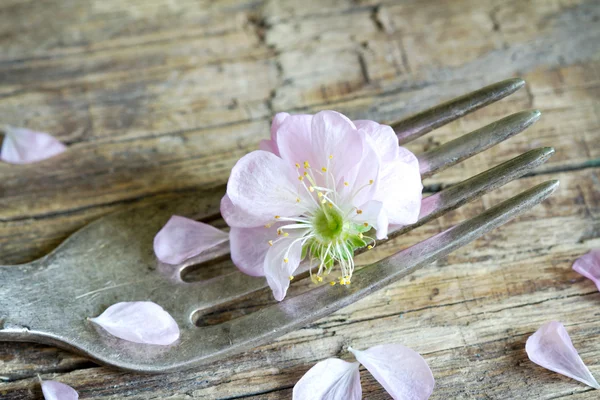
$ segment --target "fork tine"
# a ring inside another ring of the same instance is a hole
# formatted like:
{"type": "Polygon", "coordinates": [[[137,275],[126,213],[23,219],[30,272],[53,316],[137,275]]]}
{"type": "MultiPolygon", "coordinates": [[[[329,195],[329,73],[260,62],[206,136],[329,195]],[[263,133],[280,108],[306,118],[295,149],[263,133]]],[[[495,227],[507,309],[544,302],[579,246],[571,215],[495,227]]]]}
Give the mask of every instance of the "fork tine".
{"type": "Polygon", "coordinates": [[[413,140],[439,127],[444,125],[480,108],[499,100],[513,93],[525,85],[525,81],[518,78],[502,81],[456,98],[409,117],[391,125],[396,132],[399,139],[399,143],[403,144],[413,140]]]}
{"type": "Polygon", "coordinates": [[[487,210],[481,214],[383,260],[365,267],[354,273],[352,285],[332,287],[321,286],[302,294],[238,319],[222,324],[221,328],[233,342],[222,343],[211,355],[200,356],[201,362],[208,361],[215,356],[221,357],[225,354],[233,354],[267,342],[281,335],[306,325],[362,298],[396,281],[422,267],[462,246],[467,244],[533,207],[551,195],[558,186],[559,181],[551,180],[536,186],[487,210]]]}
{"type": "Polygon", "coordinates": [[[428,177],[462,161],[499,143],[521,132],[533,124],[540,118],[541,112],[538,110],[531,110],[516,113],[501,119],[483,127],[444,144],[434,149],[424,153],[418,156],[422,178],[428,177]]]}

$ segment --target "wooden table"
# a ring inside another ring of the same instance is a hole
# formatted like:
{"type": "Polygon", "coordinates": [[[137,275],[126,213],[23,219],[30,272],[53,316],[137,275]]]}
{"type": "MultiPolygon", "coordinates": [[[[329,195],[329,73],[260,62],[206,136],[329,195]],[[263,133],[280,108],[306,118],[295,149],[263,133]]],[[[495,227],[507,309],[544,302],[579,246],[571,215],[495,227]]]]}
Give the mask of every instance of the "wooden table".
{"type": "MultiPolygon", "coordinates": [[[[202,369],[165,375],[138,375],[102,367],[69,352],[34,344],[0,343],[0,398],[13,400],[42,398],[36,375],[73,385],[84,399],[290,399],[292,386],[315,363],[333,355],[348,359],[347,344],[362,349],[379,343],[400,342],[424,355],[438,383],[432,399],[598,399],[598,392],[531,364],[523,350],[526,338],[547,320],[562,320],[590,370],[600,379],[600,295],[592,283],[570,270],[574,259],[600,243],[600,4],[597,0],[459,1],[412,0],[387,2],[342,0],[296,1],[89,0],[5,1],[0,2],[0,121],[50,132],[71,146],[66,154],[46,162],[25,166],[0,165],[0,264],[24,263],[46,254],[76,229],[107,213],[197,189],[223,186],[234,162],[268,136],[270,120],[275,112],[312,113],[322,109],[336,109],[352,117],[391,121],[489,83],[516,76],[525,78],[529,85],[511,97],[449,125],[408,145],[418,153],[514,112],[530,108],[541,108],[544,117],[528,131],[425,182],[428,193],[476,174],[532,148],[554,145],[557,154],[539,170],[360,259],[362,263],[408,246],[548,178],[560,179],[561,187],[553,197],[524,216],[400,282],[273,343],[202,369]]],[[[365,399],[387,399],[386,393],[366,371],[361,372],[365,399]]],[[[246,307],[270,301],[266,292],[246,307]]]]}

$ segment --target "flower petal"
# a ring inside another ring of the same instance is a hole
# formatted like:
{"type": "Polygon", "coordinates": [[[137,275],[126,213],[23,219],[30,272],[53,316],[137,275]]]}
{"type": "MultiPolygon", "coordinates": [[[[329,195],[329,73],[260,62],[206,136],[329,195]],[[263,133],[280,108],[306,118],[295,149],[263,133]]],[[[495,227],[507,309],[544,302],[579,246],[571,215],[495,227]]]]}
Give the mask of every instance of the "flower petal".
{"type": "Polygon", "coordinates": [[[231,258],[235,265],[243,272],[252,276],[264,276],[264,261],[267,253],[270,249],[269,241],[277,237],[277,230],[282,224],[273,224],[269,229],[263,226],[254,228],[245,228],[231,227],[230,234],[231,258]]]}
{"type": "Polygon", "coordinates": [[[328,165],[330,156],[333,156],[329,168],[333,176],[337,178],[345,175],[356,163],[362,159],[363,151],[366,142],[364,137],[358,131],[352,122],[342,114],[334,111],[321,111],[313,116],[311,127],[312,134],[311,147],[312,157],[315,163],[314,167],[319,169],[328,165]]]}
{"type": "Polygon", "coordinates": [[[573,269],[580,274],[588,278],[593,281],[596,285],[600,292],[600,249],[596,249],[592,250],[583,256],[577,259],[573,265],[573,269]]]}
{"type": "Polygon", "coordinates": [[[268,140],[262,140],[259,144],[259,149],[262,150],[271,152],[275,154],[275,155],[279,155],[279,150],[277,144],[276,134],[280,126],[286,118],[290,116],[290,114],[282,112],[275,115],[272,122],[271,129],[271,138],[268,140]]]}
{"type": "Polygon", "coordinates": [[[421,176],[418,167],[405,162],[398,157],[395,161],[383,164],[379,174],[379,181],[377,193],[375,194],[374,199],[383,202],[385,212],[389,219],[389,224],[400,224],[405,225],[417,222],[420,210],[423,186],[421,180],[421,176]]]}
{"type": "Polygon", "coordinates": [[[393,129],[389,126],[380,124],[374,121],[368,120],[356,120],[358,121],[353,121],[357,128],[369,136],[374,144],[377,152],[383,162],[389,162],[395,160],[397,155],[398,139],[393,129]]]}
{"type": "Polygon", "coordinates": [[[545,324],[536,331],[533,335],[529,337],[526,343],[526,351],[528,356],[531,361],[545,368],[563,375],[570,377],[596,389],[600,389],[600,386],[583,362],[573,345],[571,340],[564,326],[560,322],[552,321],[545,324]]]}
{"type": "Polygon", "coordinates": [[[311,146],[312,136],[311,131],[312,115],[291,115],[284,119],[279,126],[275,135],[275,139],[281,158],[293,164],[308,161],[313,165],[316,161],[311,153],[311,146]]]}
{"type": "Polygon", "coordinates": [[[362,395],[362,390],[360,382],[359,363],[351,363],[335,358],[331,358],[320,362],[313,366],[296,384],[293,389],[293,400],[360,400],[362,395]]]}
{"type": "Polygon", "coordinates": [[[257,216],[249,213],[239,207],[235,206],[227,194],[225,194],[221,201],[220,206],[221,215],[229,226],[236,227],[248,228],[262,226],[272,220],[273,216],[257,216]]]}
{"type": "Polygon", "coordinates": [[[352,218],[353,221],[359,224],[365,222],[374,227],[377,231],[377,239],[383,239],[387,236],[388,230],[388,225],[387,217],[383,209],[383,203],[373,200],[371,200],[364,204],[358,209],[362,212],[360,214],[354,213],[355,214],[352,218]]]}
{"type": "Polygon", "coordinates": [[[301,214],[304,210],[297,201],[298,198],[306,198],[307,194],[298,189],[300,182],[297,178],[297,174],[292,164],[286,162],[272,153],[259,150],[250,153],[241,158],[233,168],[227,186],[227,194],[234,205],[246,213],[258,218],[273,218],[277,215],[282,216],[296,216],[301,214]]]}
{"type": "Polygon", "coordinates": [[[207,224],[203,223],[179,216],[173,215],[160,231],[157,234],[154,239],[154,250],[157,258],[163,262],[170,264],[178,264],[207,250],[227,240],[229,236],[226,232],[222,231],[207,224]]]}
{"type": "Polygon", "coordinates": [[[397,344],[386,344],[369,348],[363,352],[349,348],[359,362],[364,365],[367,369],[395,400],[413,400],[428,399],[433,391],[435,383],[432,373],[426,362],[419,354],[407,347],[397,344]]]}
{"type": "Polygon", "coordinates": [[[103,328],[111,334],[119,338],[136,343],[160,345],[168,345],[173,343],[179,338],[180,332],[176,321],[160,306],[152,302],[145,301],[143,302],[123,302],[117,303],[109,307],[98,317],[88,319],[103,328]]]}
{"type": "Polygon", "coordinates": [[[266,254],[264,262],[264,273],[267,279],[267,282],[273,292],[274,297],[278,302],[284,299],[290,284],[290,278],[294,273],[298,267],[301,260],[302,248],[302,241],[301,237],[306,233],[306,229],[295,229],[290,231],[288,236],[277,240],[269,249],[266,254]]]}
{"type": "Polygon", "coordinates": [[[41,132],[37,132],[23,128],[18,128],[7,126],[5,129],[6,136],[4,138],[0,152],[0,159],[6,162],[16,164],[24,164],[37,162],[54,156],[65,151],[67,147],[49,134],[41,132]]]}
{"type": "Polygon", "coordinates": [[[59,382],[53,381],[42,381],[41,385],[43,394],[45,400],[77,400],[79,397],[78,393],[72,388],[65,384],[59,382]]]}
{"type": "Polygon", "coordinates": [[[281,126],[285,119],[286,119],[291,115],[288,113],[284,112],[280,112],[275,115],[272,122],[271,127],[271,139],[275,141],[276,141],[276,135],[279,128],[281,126]]]}

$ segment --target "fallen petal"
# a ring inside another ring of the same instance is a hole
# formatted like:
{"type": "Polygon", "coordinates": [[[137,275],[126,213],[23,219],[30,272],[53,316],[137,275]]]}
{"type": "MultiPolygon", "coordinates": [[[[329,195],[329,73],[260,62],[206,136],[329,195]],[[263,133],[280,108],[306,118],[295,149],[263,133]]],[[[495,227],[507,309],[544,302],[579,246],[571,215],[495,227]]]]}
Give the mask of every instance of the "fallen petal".
{"type": "Polygon", "coordinates": [[[573,269],[580,274],[588,278],[593,281],[596,285],[600,292],[600,249],[596,249],[589,252],[575,261],[573,265],[573,269]]]}
{"type": "Polygon", "coordinates": [[[169,220],[154,238],[154,250],[157,258],[163,262],[170,264],[178,264],[207,250],[227,240],[229,236],[226,232],[222,231],[207,224],[203,223],[179,216],[174,215],[169,220]]]}
{"type": "Polygon", "coordinates": [[[41,385],[43,394],[45,400],[77,400],[79,397],[78,393],[72,388],[65,384],[59,382],[53,381],[42,381],[41,385]]]}
{"type": "Polygon", "coordinates": [[[25,164],[37,162],[54,156],[66,150],[66,146],[56,139],[47,133],[37,132],[28,129],[5,126],[5,135],[0,152],[0,159],[6,162],[14,164],[25,164]]]}
{"type": "Polygon", "coordinates": [[[360,400],[362,395],[362,390],[360,382],[359,364],[347,362],[339,359],[331,358],[318,363],[309,370],[296,384],[293,389],[293,400],[360,400]]]}
{"type": "Polygon", "coordinates": [[[349,348],[359,362],[364,365],[367,369],[395,400],[415,400],[428,399],[433,391],[435,383],[431,370],[424,359],[417,353],[411,349],[398,344],[386,344],[372,347],[364,351],[360,351],[349,348]]]}
{"type": "Polygon", "coordinates": [[[583,362],[573,344],[564,326],[560,322],[552,321],[545,324],[536,331],[533,335],[529,337],[526,343],[526,351],[528,356],[531,361],[545,368],[563,375],[570,377],[596,389],[600,389],[600,386],[583,362]]]}
{"type": "Polygon", "coordinates": [[[178,326],[175,320],[160,306],[152,302],[121,302],[111,306],[103,313],[98,317],[89,320],[97,324],[116,337],[136,343],[162,345],[168,345],[174,342],[178,339],[180,334],[178,326]]]}

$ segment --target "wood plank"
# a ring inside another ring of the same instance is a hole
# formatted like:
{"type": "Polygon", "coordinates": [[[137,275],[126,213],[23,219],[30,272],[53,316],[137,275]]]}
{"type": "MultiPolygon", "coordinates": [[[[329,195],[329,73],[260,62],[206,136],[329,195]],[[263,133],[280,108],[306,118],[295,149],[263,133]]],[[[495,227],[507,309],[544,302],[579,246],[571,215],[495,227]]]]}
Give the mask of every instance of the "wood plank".
{"type": "MultiPolygon", "coordinates": [[[[330,356],[350,357],[343,347],[351,344],[361,349],[381,342],[398,341],[419,351],[429,362],[437,379],[438,389],[432,398],[471,398],[487,395],[491,398],[515,398],[527,391],[540,398],[577,393],[584,398],[594,398],[585,387],[567,379],[562,379],[531,364],[524,353],[524,341],[538,326],[550,319],[559,319],[567,325],[575,344],[594,373],[600,374],[600,344],[588,339],[600,331],[597,316],[589,311],[600,298],[593,284],[569,269],[573,260],[588,249],[600,245],[600,177],[597,168],[552,175],[561,180],[561,187],[555,196],[514,222],[461,249],[440,262],[417,272],[410,278],[392,285],[314,324],[284,337],[274,343],[195,371],[159,376],[133,375],[101,367],[64,373],[56,365],[53,377],[74,385],[86,398],[166,398],[175,392],[185,393],[194,398],[229,398],[248,395],[274,391],[273,398],[289,395],[289,389],[312,363],[330,356]]],[[[433,223],[378,249],[379,253],[368,253],[361,261],[366,262],[418,241],[534,184],[544,181],[550,176],[536,176],[520,180],[433,223]]],[[[40,346],[5,344],[4,350],[16,365],[8,371],[22,378],[23,365],[34,363],[40,346]]],[[[9,399],[18,399],[35,386],[35,378],[0,384],[0,391],[5,390],[9,399]]],[[[385,398],[381,388],[363,371],[367,398],[385,398]]],[[[64,355],[63,363],[77,368],[82,361],[78,356],[64,355]]],[[[31,367],[43,373],[49,372],[48,365],[35,364],[31,367]]],[[[245,306],[254,307],[266,298],[264,294],[245,306]]]]}
{"type": "MultiPolygon", "coordinates": [[[[351,357],[344,348],[350,344],[358,348],[398,340],[422,353],[432,367],[438,385],[432,399],[496,398],[593,399],[597,394],[577,383],[530,364],[523,350],[524,341],[541,323],[554,318],[564,322],[582,356],[594,374],[600,375],[600,345],[592,340],[600,331],[594,310],[600,297],[592,284],[570,270],[572,261],[590,248],[600,247],[600,9],[594,0],[460,1],[442,3],[433,0],[377,1],[330,0],[324,1],[265,0],[181,1],[50,0],[43,2],[4,0],[0,6],[0,122],[49,131],[70,145],[68,153],[43,163],[16,167],[0,163],[0,265],[27,262],[48,252],[73,231],[110,211],[176,198],[177,194],[210,187],[215,217],[222,188],[234,163],[269,134],[270,117],[277,111],[310,112],[333,108],[353,117],[391,121],[498,80],[518,75],[528,81],[526,89],[409,144],[411,151],[422,152],[514,112],[533,107],[543,110],[543,118],[526,132],[490,150],[427,180],[427,191],[436,191],[535,147],[551,145],[557,149],[556,155],[533,175],[360,257],[362,263],[370,262],[440,231],[538,182],[557,177],[563,182],[559,191],[539,208],[409,278],[273,343],[198,370],[159,376],[136,375],[96,366],[84,358],[43,345],[0,343],[0,397],[11,400],[41,398],[36,373],[74,385],[86,399],[290,398],[292,385],[316,362],[330,356],[351,357]]],[[[273,301],[268,291],[263,292],[212,319],[227,319],[260,308],[273,301]]],[[[389,398],[365,370],[361,371],[365,399],[389,398]]],[[[191,274],[195,279],[233,267],[226,262],[191,274]]],[[[297,282],[291,293],[311,289],[307,283],[297,282]]]]}

